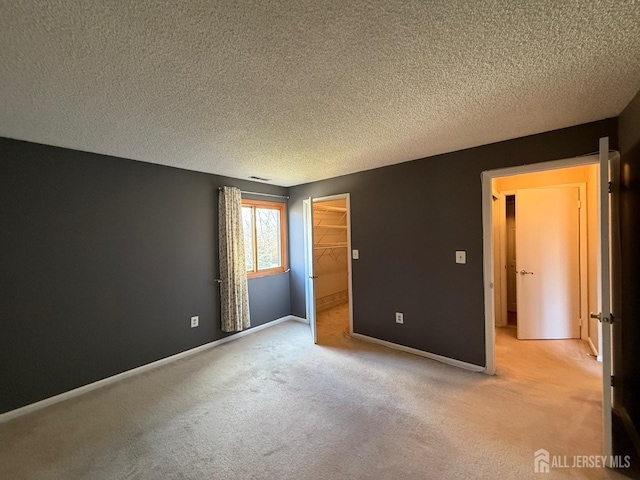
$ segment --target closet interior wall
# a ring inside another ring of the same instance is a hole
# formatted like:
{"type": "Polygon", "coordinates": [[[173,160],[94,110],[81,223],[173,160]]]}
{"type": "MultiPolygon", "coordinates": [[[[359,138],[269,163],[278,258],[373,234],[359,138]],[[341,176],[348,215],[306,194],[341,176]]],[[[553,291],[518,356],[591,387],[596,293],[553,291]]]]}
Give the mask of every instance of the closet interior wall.
{"type": "Polygon", "coordinates": [[[317,277],[315,286],[316,304],[316,310],[321,311],[348,302],[348,270],[347,247],[347,216],[346,199],[314,202],[313,206],[314,228],[314,272],[317,277]]]}

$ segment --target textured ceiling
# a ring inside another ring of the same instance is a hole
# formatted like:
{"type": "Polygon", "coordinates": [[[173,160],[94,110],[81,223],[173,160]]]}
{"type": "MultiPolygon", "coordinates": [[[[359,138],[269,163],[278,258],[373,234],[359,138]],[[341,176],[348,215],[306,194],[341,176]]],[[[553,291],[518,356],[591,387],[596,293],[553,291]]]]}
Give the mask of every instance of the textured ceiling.
{"type": "Polygon", "coordinates": [[[393,1],[359,0],[235,1],[187,0],[179,1],[63,0],[57,1],[13,0],[0,2],[0,136],[9,137],[241,178],[253,175],[272,179],[272,183],[287,186],[601,119],[618,115],[640,88],[640,2],[616,0],[552,1],[393,1]]]}

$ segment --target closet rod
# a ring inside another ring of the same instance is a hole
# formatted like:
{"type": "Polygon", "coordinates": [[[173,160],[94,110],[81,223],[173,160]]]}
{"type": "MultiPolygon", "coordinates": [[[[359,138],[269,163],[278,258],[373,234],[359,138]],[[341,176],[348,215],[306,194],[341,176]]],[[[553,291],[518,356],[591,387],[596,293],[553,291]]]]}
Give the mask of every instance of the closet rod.
{"type": "MultiPolygon", "coordinates": [[[[258,195],[272,197],[282,198],[289,199],[289,196],[278,195],[276,194],[271,194],[256,192],[245,191],[241,191],[242,194],[258,195]]],[[[220,190],[224,187],[218,187],[219,191],[220,190]]]]}

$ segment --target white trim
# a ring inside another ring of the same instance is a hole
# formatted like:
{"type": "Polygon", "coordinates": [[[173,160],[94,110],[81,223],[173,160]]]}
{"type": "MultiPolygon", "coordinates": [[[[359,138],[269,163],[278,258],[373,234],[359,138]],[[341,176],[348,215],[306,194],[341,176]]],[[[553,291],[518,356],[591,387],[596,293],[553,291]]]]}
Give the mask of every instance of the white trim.
{"type": "Polygon", "coordinates": [[[352,273],[352,253],[351,230],[351,218],[350,193],[344,193],[342,194],[338,194],[315,198],[311,196],[312,202],[311,203],[345,199],[346,204],[347,224],[347,252],[348,274],[348,290],[349,312],[349,333],[353,335],[353,296],[352,273]]]}
{"type": "Polygon", "coordinates": [[[494,238],[498,239],[497,245],[493,246],[497,248],[497,252],[494,251],[494,261],[497,257],[498,268],[496,272],[495,268],[493,273],[497,276],[494,280],[494,302],[500,305],[500,309],[496,309],[496,324],[500,326],[507,326],[507,316],[503,314],[503,310],[502,306],[506,301],[506,297],[501,295],[495,295],[496,290],[501,292],[501,286],[503,278],[507,275],[507,271],[503,268],[502,243],[502,231],[504,222],[501,215],[503,203],[503,196],[493,188],[492,195],[492,208],[497,207],[498,215],[494,220],[493,229],[497,234],[494,238]],[[501,302],[496,302],[497,298],[501,302]]]}
{"type": "Polygon", "coordinates": [[[494,298],[492,290],[493,278],[493,258],[492,251],[494,247],[492,231],[493,226],[492,221],[492,181],[493,177],[490,172],[484,171],[481,175],[482,197],[483,241],[483,272],[485,316],[485,349],[486,353],[485,366],[485,373],[489,375],[495,375],[495,331],[494,298]]]}
{"type": "Polygon", "coordinates": [[[579,220],[580,224],[579,239],[579,249],[580,293],[580,335],[582,340],[589,339],[589,293],[588,284],[590,273],[588,269],[588,209],[587,186],[587,182],[581,182],[579,188],[580,201],[579,220]]]}
{"type": "Polygon", "coordinates": [[[493,261],[492,206],[493,178],[512,176],[527,173],[532,173],[598,163],[598,154],[561,160],[531,164],[486,171],[481,173],[482,195],[483,248],[483,270],[485,317],[485,339],[486,361],[485,373],[491,375],[495,374],[495,322],[493,292],[491,287],[494,278],[493,267],[493,261]]]}
{"type": "Polygon", "coordinates": [[[315,298],[315,283],[314,276],[315,262],[313,249],[314,245],[313,210],[313,200],[311,196],[303,200],[303,232],[304,254],[304,273],[305,303],[305,315],[309,325],[313,343],[317,344],[317,337],[315,317],[316,313],[315,298]]]}
{"type": "Polygon", "coordinates": [[[390,348],[417,355],[424,357],[443,363],[460,368],[475,372],[485,372],[485,367],[473,364],[431,353],[398,344],[356,333],[352,333],[351,337],[367,342],[381,345],[390,348]]]}
{"type": "MultiPolygon", "coordinates": [[[[506,177],[529,173],[543,172],[551,170],[562,169],[572,167],[590,165],[598,163],[598,153],[590,155],[559,160],[529,164],[492,170],[482,171],[483,175],[487,174],[491,179],[499,177],[506,177]]],[[[491,185],[490,190],[491,193],[491,185]]]]}
{"type": "Polygon", "coordinates": [[[289,315],[223,338],[147,364],[120,373],[74,389],[16,409],[0,414],[0,424],[24,415],[34,412],[65,400],[73,398],[122,380],[190,356],[229,342],[290,320],[305,323],[308,321],[292,315],[289,315]]]}
{"type": "MultiPolygon", "coordinates": [[[[611,260],[610,256],[611,238],[610,222],[611,218],[609,189],[610,171],[609,137],[604,137],[599,139],[599,210],[599,262],[600,268],[598,275],[600,282],[598,286],[600,298],[599,311],[604,316],[611,315],[611,260]]],[[[613,403],[612,388],[610,378],[612,374],[612,356],[611,327],[609,323],[599,322],[601,327],[601,348],[599,352],[602,357],[602,370],[603,400],[602,409],[603,431],[603,454],[609,456],[613,454],[612,437],[612,413],[613,403]]]]}
{"type": "Polygon", "coordinates": [[[348,282],[349,320],[349,333],[352,334],[354,330],[353,323],[353,307],[352,262],[352,250],[351,227],[351,216],[350,193],[346,193],[347,217],[347,240],[348,272],[348,282]]]}
{"type": "Polygon", "coordinates": [[[602,357],[603,356],[599,355],[598,351],[592,341],[590,337],[587,338],[588,344],[594,356],[595,356],[598,362],[602,362],[602,357]]]}

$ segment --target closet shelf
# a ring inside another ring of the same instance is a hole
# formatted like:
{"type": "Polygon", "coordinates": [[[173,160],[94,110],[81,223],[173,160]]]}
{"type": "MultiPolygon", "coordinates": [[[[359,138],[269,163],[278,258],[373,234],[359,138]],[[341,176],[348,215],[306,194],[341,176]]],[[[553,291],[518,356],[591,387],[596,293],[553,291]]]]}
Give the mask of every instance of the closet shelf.
{"type": "Polygon", "coordinates": [[[329,224],[321,225],[323,224],[319,225],[314,225],[314,228],[322,228],[341,229],[347,229],[347,226],[345,225],[333,225],[329,224]]]}
{"type": "Polygon", "coordinates": [[[344,243],[340,242],[342,243],[321,243],[314,245],[314,249],[321,250],[332,249],[343,248],[347,248],[347,243],[344,243]]]}
{"type": "Polygon", "coordinates": [[[347,208],[338,206],[328,205],[318,205],[314,204],[314,223],[313,228],[315,233],[314,237],[315,243],[313,247],[315,260],[318,261],[326,257],[338,263],[344,263],[344,259],[347,253],[348,246],[347,231],[348,233],[347,220],[347,208]]]}
{"type": "Polygon", "coordinates": [[[314,204],[313,206],[314,210],[341,212],[345,212],[347,211],[346,207],[325,206],[314,204]]]}

